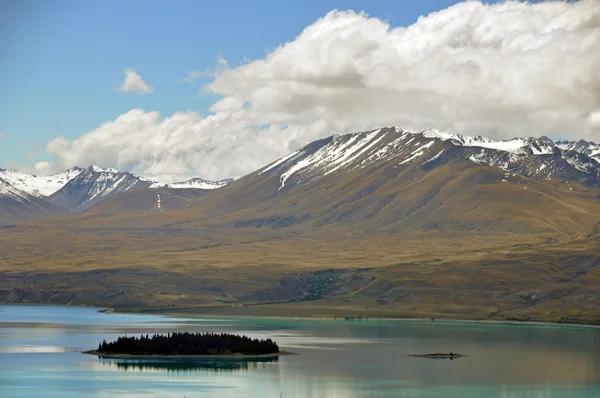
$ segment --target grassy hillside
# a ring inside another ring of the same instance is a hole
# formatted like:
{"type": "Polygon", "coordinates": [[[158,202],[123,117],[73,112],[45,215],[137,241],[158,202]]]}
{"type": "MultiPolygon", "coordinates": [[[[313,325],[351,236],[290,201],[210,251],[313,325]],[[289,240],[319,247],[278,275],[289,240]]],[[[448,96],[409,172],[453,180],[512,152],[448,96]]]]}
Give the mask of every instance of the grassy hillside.
{"type": "MultiPolygon", "coordinates": [[[[27,242],[22,250],[2,254],[0,300],[6,302],[81,304],[113,307],[119,310],[153,310],[207,313],[315,316],[426,316],[480,319],[517,319],[600,321],[598,238],[552,243],[533,235],[454,233],[371,234],[366,236],[352,232],[325,230],[308,234],[297,232],[284,236],[268,231],[238,230],[234,236],[227,230],[172,229],[168,231],[112,230],[106,232],[78,230],[76,234],[60,236],[52,228],[39,230],[38,248],[27,242]]],[[[2,234],[2,245],[28,241],[27,228],[17,227],[2,234]]]]}
{"type": "Polygon", "coordinates": [[[0,226],[5,225],[10,225],[25,220],[31,220],[54,216],[64,215],[66,210],[46,202],[33,196],[27,195],[28,200],[17,200],[11,197],[0,197],[0,226]]]}

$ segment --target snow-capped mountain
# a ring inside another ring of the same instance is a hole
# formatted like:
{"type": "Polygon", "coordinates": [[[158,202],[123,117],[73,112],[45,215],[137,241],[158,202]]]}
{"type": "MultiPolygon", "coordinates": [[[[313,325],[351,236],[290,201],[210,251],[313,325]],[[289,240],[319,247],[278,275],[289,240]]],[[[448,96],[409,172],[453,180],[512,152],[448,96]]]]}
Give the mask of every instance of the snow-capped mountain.
{"type": "Polygon", "coordinates": [[[599,161],[600,163],[600,145],[593,142],[582,140],[577,141],[560,141],[556,142],[556,146],[563,150],[569,150],[585,154],[599,161]]]}
{"type": "Polygon", "coordinates": [[[60,173],[48,176],[40,176],[32,175],[13,170],[0,169],[0,178],[3,179],[13,187],[34,196],[39,197],[49,196],[60,189],[72,179],[81,173],[83,169],[78,167],[76,167],[60,173]]]}
{"type": "Polygon", "coordinates": [[[17,189],[6,180],[0,177],[0,224],[17,221],[38,218],[60,213],[61,209],[35,196],[31,195],[24,191],[17,189]]]}
{"type": "Polygon", "coordinates": [[[347,172],[368,167],[376,167],[391,163],[394,168],[413,167],[432,167],[436,164],[465,160],[475,163],[500,168],[508,172],[540,180],[558,179],[580,182],[600,186],[600,162],[593,157],[598,155],[592,144],[586,146],[586,150],[576,150],[574,145],[562,143],[556,144],[548,137],[534,138],[519,138],[503,141],[497,141],[483,137],[469,137],[432,130],[414,133],[394,127],[358,133],[331,137],[314,142],[305,147],[282,158],[256,173],[257,175],[280,173],[280,191],[339,172],[347,172]]]}
{"type": "Polygon", "coordinates": [[[48,197],[49,202],[67,209],[73,212],[81,212],[109,198],[122,193],[145,188],[177,188],[200,189],[206,190],[220,188],[232,180],[224,180],[215,182],[194,178],[184,182],[169,184],[164,184],[127,172],[121,172],[112,168],[103,169],[97,166],[91,166],[82,171],[56,192],[48,197]]]}
{"type": "Polygon", "coordinates": [[[150,187],[152,182],[128,172],[122,173],[114,169],[105,169],[95,166],[91,166],[82,171],[59,190],[47,198],[49,202],[74,212],[78,212],[83,211],[112,196],[125,192],[137,189],[150,187]]]}
{"type": "Polygon", "coordinates": [[[83,211],[112,196],[135,189],[148,188],[199,189],[206,190],[219,188],[231,183],[231,178],[219,181],[211,181],[195,178],[185,181],[168,184],[157,182],[135,174],[126,172],[122,173],[113,168],[103,168],[93,165],[85,169],[77,167],[49,176],[40,176],[32,175],[13,170],[0,169],[0,178],[13,190],[46,200],[51,203],[74,212],[83,211]]]}

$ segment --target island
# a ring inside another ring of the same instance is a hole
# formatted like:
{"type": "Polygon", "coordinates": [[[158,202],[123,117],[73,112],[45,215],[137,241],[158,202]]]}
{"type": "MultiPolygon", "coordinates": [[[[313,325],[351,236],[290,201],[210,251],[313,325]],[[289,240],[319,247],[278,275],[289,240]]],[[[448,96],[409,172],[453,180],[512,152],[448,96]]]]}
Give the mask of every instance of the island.
{"type": "Polygon", "coordinates": [[[424,358],[435,359],[449,359],[451,360],[464,357],[467,356],[462,354],[451,352],[449,353],[441,353],[419,354],[415,354],[409,355],[407,356],[414,357],[424,358]]]}
{"type": "Polygon", "coordinates": [[[142,335],[138,337],[119,337],[116,341],[110,342],[102,341],[96,350],[82,352],[88,354],[111,358],[186,357],[242,357],[246,358],[253,357],[268,357],[291,354],[280,350],[277,344],[270,339],[253,339],[249,337],[225,333],[199,333],[176,332],[165,335],[157,334],[151,335],[142,335]]]}

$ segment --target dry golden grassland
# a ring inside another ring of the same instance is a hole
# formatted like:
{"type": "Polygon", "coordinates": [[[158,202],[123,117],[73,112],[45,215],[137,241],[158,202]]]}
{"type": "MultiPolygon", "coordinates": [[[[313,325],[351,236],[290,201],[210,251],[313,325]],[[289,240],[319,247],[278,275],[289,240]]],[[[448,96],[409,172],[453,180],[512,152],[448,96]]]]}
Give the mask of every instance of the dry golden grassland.
{"type": "Polygon", "coordinates": [[[479,319],[523,319],[592,322],[600,320],[600,284],[598,240],[590,238],[557,242],[534,234],[515,235],[466,232],[430,232],[362,234],[341,229],[281,232],[266,229],[126,228],[84,228],[49,220],[41,224],[20,226],[3,230],[0,241],[2,247],[0,297],[3,301],[105,306],[127,311],[164,311],[243,315],[285,316],[440,317],[479,319]]]}

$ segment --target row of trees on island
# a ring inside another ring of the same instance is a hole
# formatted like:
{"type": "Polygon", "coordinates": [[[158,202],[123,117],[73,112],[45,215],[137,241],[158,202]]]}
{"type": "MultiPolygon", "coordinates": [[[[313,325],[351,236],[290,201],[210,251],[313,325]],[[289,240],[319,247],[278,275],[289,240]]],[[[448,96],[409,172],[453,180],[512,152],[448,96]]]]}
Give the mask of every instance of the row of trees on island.
{"type": "Polygon", "coordinates": [[[155,334],[151,336],[145,334],[138,337],[119,337],[116,341],[108,343],[104,341],[98,345],[97,352],[107,354],[150,355],[230,355],[236,354],[251,355],[261,355],[279,353],[279,346],[270,339],[254,339],[244,336],[222,333],[200,333],[176,332],[165,335],[155,334]]]}

